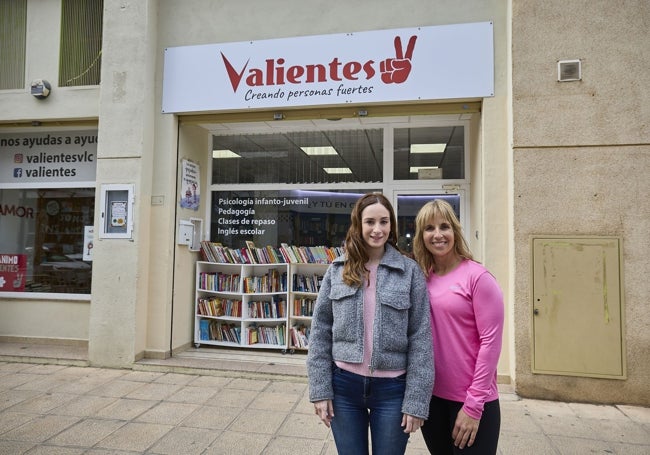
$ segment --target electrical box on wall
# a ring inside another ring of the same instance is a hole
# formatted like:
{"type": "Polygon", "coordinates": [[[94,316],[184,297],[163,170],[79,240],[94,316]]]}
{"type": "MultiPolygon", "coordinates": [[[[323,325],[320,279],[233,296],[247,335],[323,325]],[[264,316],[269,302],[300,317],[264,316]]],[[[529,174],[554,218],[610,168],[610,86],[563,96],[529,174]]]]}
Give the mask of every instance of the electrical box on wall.
{"type": "Polygon", "coordinates": [[[101,222],[99,238],[123,238],[132,239],[133,222],[134,184],[107,184],[101,186],[101,222]]]}
{"type": "Polygon", "coordinates": [[[203,220],[199,218],[191,218],[187,220],[180,219],[177,234],[177,244],[182,245],[187,245],[190,251],[200,251],[200,243],[202,239],[203,220]]]}

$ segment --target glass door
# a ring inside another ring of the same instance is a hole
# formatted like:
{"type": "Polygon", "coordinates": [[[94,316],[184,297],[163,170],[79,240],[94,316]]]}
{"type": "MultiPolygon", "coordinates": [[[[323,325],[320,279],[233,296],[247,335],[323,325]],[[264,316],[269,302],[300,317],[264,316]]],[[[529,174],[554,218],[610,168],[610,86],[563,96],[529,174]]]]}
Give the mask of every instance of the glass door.
{"type": "Polygon", "coordinates": [[[415,234],[415,219],[419,210],[426,202],[437,199],[443,199],[450,203],[459,219],[466,233],[469,228],[469,224],[465,214],[466,210],[465,203],[464,190],[457,190],[453,192],[433,192],[403,191],[395,190],[393,196],[393,204],[396,209],[396,213],[398,228],[398,246],[405,252],[411,253],[413,238],[415,234]]]}

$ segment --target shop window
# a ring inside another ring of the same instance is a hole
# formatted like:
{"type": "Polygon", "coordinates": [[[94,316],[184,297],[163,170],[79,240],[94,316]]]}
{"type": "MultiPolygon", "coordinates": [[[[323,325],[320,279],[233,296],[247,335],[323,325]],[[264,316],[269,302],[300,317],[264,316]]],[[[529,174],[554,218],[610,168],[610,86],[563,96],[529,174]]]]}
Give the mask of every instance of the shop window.
{"type": "Polygon", "coordinates": [[[100,81],[103,19],[103,0],[62,0],[61,35],[59,83],[61,87],[92,85],[99,85],[100,81]]]}
{"type": "Polygon", "coordinates": [[[0,291],[9,292],[34,292],[90,294],[92,265],[91,258],[95,192],[94,188],[46,188],[42,189],[0,189],[0,285],[0,291]]]}
{"type": "Polygon", "coordinates": [[[27,0],[2,0],[0,3],[0,89],[20,89],[25,87],[25,57],[26,35],[27,0]]]}
{"type": "Polygon", "coordinates": [[[213,136],[213,149],[212,184],[282,183],[293,184],[353,182],[366,183],[382,182],[383,177],[383,129],[359,129],[353,130],[319,131],[213,136]]]}
{"type": "Polygon", "coordinates": [[[277,246],[283,243],[300,246],[320,246],[337,247],[342,245],[350,223],[350,214],[355,203],[362,195],[374,190],[340,190],[318,191],[290,190],[282,191],[212,191],[212,202],[210,240],[232,248],[242,248],[246,241],[252,241],[259,246],[277,246]]]}
{"type": "Polygon", "coordinates": [[[464,126],[454,125],[456,126],[432,127],[400,128],[394,129],[394,180],[465,179],[465,149],[464,126]]]}

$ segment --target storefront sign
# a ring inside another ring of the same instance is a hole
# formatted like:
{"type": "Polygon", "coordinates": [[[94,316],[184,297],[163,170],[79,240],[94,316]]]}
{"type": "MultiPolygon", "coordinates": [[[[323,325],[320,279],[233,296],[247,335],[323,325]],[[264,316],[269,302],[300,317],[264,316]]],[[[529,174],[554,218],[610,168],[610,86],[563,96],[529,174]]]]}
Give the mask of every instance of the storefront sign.
{"type": "Polygon", "coordinates": [[[76,182],[94,182],[96,173],[97,137],[97,131],[68,131],[64,132],[0,134],[0,188],[12,188],[34,186],[57,182],[67,183],[76,182]]]}
{"type": "Polygon", "coordinates": [[[27,262],[27,255],[23,254],[8,254],[0,253],[0,292],[23,292],[25,287],[25,281],[27,262]]]}
{"type": "Polygon", "coordinates": [[[480,98],[494,96],[494,69],[493,26],[491,22],[474,23],[365,32],[166,48],[164,61],[162,113],[210,111],[236,109],[427,100],[480,98]]]}

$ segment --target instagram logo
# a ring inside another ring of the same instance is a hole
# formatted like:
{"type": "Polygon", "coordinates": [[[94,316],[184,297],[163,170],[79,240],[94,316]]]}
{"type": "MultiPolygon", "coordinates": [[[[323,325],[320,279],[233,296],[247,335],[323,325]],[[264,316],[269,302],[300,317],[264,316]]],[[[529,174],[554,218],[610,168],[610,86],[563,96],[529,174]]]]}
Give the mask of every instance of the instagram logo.
{"type": "Polygon", "coordinates": [[[14,163],[23,163],[23,155],[22,153],[18,153],[14,155],[14,163]]]}

